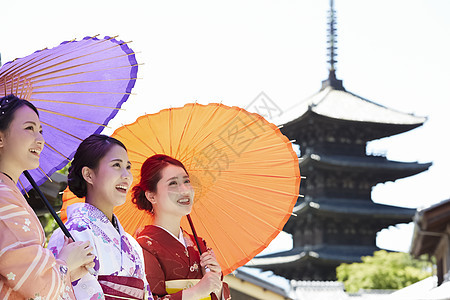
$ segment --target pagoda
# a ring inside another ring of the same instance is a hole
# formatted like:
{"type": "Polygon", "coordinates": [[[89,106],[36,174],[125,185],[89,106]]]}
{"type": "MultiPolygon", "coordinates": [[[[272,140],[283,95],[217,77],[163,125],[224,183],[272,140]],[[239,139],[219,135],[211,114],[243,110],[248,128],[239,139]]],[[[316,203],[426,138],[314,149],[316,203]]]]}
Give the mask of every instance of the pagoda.
{"type": "Polygon", "coordinates": [[[291,140],[296,140],[301,152],[299,161],[301,174],[307,178],[301,182],[300,192],[305,198],[299,198],[293,212],[296,215],[291,217],[283,230],[293,235],[293,249],[286,251],[255,257],[247,266],[269,270],[288,279],[301,280],[336,280],[336,267],[342,263],[360,262],[362,256],[369,256],[379,249],[376,245],[377,232],[392,225],[411,222],[416,210],[412,209],[374,203],[371,198],[371,190],[375,185],[421,173],[430,167],[432,163],[402,162],[388,160],[384,155],[367,155],[366,150],[367,142],[409,131],[424,124],[426,118],[400,112],[375,103],[350,92],[344,88],[342,80],[337,79],[335,69],[336,55],[335,12],[332,0],[330,1],[328,53],[329,75],[318,92],[309,98],[297,104],[282,115],[283,119],[281,131],[291,140]]]}

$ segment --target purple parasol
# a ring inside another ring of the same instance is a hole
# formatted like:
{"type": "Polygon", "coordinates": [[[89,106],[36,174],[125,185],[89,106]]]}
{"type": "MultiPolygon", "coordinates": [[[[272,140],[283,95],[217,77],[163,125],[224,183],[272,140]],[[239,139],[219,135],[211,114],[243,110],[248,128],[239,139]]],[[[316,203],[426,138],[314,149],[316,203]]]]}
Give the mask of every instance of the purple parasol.
{"type": "MultiPolygon", "coordinates": [[[[108,37],[101,39],[94,37],[87,37],[80,41],[67,41],[54,48],[37,51],[26,57],[17,59],[4,65],[0,69],[0,96],[11,94],[30,101],[38,108],[46,142],[40,158],[40,168],[30,171],[31,175],[39,186],[52,174],[65,166],[72,158],[80,142],[93,133],[100,133],[106,125],[117,113],[121,106],[128,98],[135,83],[138,67],[133,50],[128,47],[127,43],[108,37]]],[[[21,175],[20,181],[23,185],[21,189],[29,190],[32,186],[21,175]]]]}

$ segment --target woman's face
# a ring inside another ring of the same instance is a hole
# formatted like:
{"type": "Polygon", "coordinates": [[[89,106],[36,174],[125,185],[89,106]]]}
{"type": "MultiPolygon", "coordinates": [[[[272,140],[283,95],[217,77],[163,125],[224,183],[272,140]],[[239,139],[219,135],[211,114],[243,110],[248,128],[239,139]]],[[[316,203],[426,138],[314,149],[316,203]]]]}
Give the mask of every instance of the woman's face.
{"type": "Polygon", "coordinates": [[[151,195],[154,199],[152,203],[156,214],[164,213],[173,215],[178,217],[189,214],[191,211],[194,199],[194,190],[190,183],[189,177],[183,168],[170,164],[161,171],[161,178],[157,184],[157,189],[156,193],[151,193],[151,195]]]}
{"type": "Polygon", "coordinates": [[[125,202],[127,193],[133,180],[133,177],[130,171],[131,167],[126,150],[120,146],[115,144],[110,149],[100,161],[96,170],[92,170],[86,167],[83,168],[83,175],[86,181],[92,185],[90,189],[88,189],[88,198],[95,199],[96,203],[101,203],[106,206],[116,206],[121,205],[125,202]]]}
{"type": "Polygon", "coordinates": [[[42,126],[36,113],[29,107],[25,105],[16,110],[8,129],[4,132],[0,132],[0,149],[2,163],[5,173],[12,172],[8,175],[14,176],[19,175],[25,170],[34,169],[38,167],[39,163],[40,154],[44,146],[44,139],[42,135],[42,126]]]}

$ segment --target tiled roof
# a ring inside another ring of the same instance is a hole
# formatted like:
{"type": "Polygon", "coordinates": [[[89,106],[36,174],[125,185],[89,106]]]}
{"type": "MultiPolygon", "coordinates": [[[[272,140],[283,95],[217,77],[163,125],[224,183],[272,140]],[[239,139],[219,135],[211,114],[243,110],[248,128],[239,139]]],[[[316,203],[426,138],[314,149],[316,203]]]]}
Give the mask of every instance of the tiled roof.
{"type": "Polygon", "coordinates": [[[331,281],[296,281],[292,280],[291,285],[293,290],[292,295],[295,299],[304,300],[345,300],[349,299],[356,300],[378,300],[387,299],[388,295],[393,291],[389,290],[362,290],[356,293],[351,294],[345,293],[343,282],[331,281]]]}
{"type": "Polygon", "coordinates": [[[379,250],[379,248],[372,246],[365,246],[353,245],[349,246],[333,245],[318,245],[320,246],[298,247],[289,250],[260,256],[256,256],[245,266],[254,267],[285,264],[291,264],[305,259],[309,257],[315,259],[324,259],[332,261],[346,262],[351,262],[360,261],[361,256],[373,255],[373,252],[379,250]]]}
{"type": "Polygon", "coordinates": [[[301,157],[300,163],[300,167],[311,161],[319,162],[323,164],[326,164],[338,167],[343,167],[350,166],[353,168],[369,168],[373,170],[378,169],[385,171],[408,170],[420,172],[428,169],[433,163],[402,162],[388,160],[384,157],[378,156],[363,156],[361,157],[357,156],[339,155],[309,154],[301,157]]]}
{"type": "Polygon", "coordinates": [[[289,280],[286,279],[280,276],[274,275],[270,276],[265,274],[270,272],[264,272],[261,270],[251,268],[241,267],[234,272],[234,276],[240,279],[254,284],[267,290],[269,290],[280,295],[284,297],[289,298],[289,291],[281,287],[282,284],[289,287],[289,280]]]}
{"type": "Polygon", "coordinates": [[[335,198],[327,198],[323,197],[311,200],[306,200],[295,206],[293,211],[295,214],[299,214],[303,211],[310,209],[318,210],[324,212],[342,213],[347,214],[368,215],[374,217],[394,217],[402,219],[410,219],[411,222],[416,209],[393,206],[389,205],[378,204],[371,201],[358,200],[335,198]]]}
{"type": "Polygon", "coordinates": [[[326,281],[291,281],[292,288],[294,292],[295,299],[316,300],[327,300],[331,299],[336,300],[342,300],[349,299],[349,297],[344,290],[344,286],[342,282],[326,281]]]}
{"type": "Polygon", "coordinates": [[[309,110],[321,115],[333,118],[353,121],[381,123],[386,124],[403,124],[408,125],[417,124],[421,124],[426,121],[426,117],[420,117],[397,111],[375,103],[352,93],[342,90],[338,90],[328,86],[312,96],[286,110],[280,115],[278,119],[272,121],[276,124],[285,124],[299,118],[309,110]]]}

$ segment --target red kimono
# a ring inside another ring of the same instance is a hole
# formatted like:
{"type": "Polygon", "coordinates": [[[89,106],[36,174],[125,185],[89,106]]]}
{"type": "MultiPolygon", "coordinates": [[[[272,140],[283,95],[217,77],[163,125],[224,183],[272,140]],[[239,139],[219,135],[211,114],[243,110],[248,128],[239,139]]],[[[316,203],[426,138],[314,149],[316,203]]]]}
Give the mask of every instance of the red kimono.
{"type": "MultiPolygon", "coordinates": [[[[153,294],[154,299],[163,299],[182,300],[182,291],[168,295],[165,286],[165,282],[170,280],[185,279],[201,279],[203,275],[200,269],[200,257],[194,237],[183,231],[186,248],[173,236],[165,230],[157,226],[150,225],[145,227],[142,231],[138,233],[137,239],[143,250],[145,268],[148,283],[153,294]]],[[[223,300],[231,299],[229,289],[227,284],[223,282],[223,300]]],[[[200,238],[201,248],[204,244],[206,250],[206,245],[204,240],[200,238]]],[[[211,299],[217,299],[214,294],[211,299]]]]}

